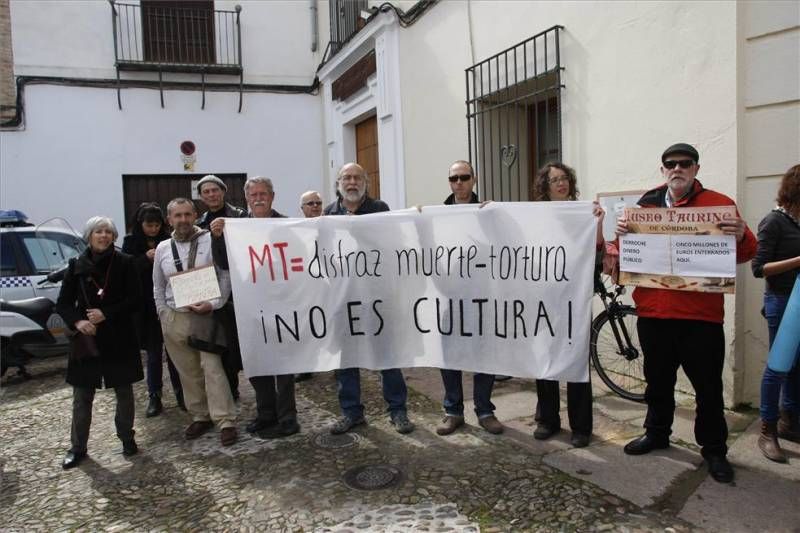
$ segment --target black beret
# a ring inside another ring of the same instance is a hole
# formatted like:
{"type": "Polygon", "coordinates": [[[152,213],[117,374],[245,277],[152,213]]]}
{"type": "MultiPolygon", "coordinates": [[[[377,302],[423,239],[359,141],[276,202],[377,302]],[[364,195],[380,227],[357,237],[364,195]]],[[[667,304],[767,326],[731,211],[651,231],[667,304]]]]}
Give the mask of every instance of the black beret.
{"type": "Polygon", "coordinates": [[[697,164],[699,161],[699,154],[696,149],[692,146],[686,143],[678,143],[671,146],[664,151],[661,159],[662,163],[666,160],[669,155],[678,154],[685,155],[691,157],[697,164]]]}

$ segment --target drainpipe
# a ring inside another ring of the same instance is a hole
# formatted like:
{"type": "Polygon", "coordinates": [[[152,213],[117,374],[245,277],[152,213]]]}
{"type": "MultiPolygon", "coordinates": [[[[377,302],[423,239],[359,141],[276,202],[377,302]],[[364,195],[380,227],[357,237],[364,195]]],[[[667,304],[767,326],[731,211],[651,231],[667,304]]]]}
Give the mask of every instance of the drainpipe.
{"type": "Polygon", "coordinates": [[[311,50],[312,52],[316,52],[318,48],[318,9],[316,0],[309,0],[309,8],[311,12],[311,35],[312,33],[311,50]]]}

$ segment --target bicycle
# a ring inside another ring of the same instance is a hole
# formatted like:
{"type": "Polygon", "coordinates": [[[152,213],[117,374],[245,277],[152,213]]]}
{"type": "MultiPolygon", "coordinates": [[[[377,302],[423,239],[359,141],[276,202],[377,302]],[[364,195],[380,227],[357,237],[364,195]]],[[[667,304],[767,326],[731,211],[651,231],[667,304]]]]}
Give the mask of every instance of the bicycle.
{"type": "Polygon", "coordinates": [[[625,287],[616,285],[612,291],[608,290],[603,282],[598,278],[595,283],[595,292],[602,300],[605,309],[592,320],[590,340],[590,354],[593,366],[601,379],[611,390],[623,398],[639,402],[644,402],[644,388],[646,384],[643,371],[643,360],[636,328],[636,308],[618,301],[625,291],[625,287]]]}

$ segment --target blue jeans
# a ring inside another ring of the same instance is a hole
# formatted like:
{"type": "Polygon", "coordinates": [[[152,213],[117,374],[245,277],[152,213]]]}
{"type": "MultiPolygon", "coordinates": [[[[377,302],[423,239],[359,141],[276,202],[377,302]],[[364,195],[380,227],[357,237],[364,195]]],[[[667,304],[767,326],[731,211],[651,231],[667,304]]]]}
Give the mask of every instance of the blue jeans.
{"type": "MultiPolygon", "coordinates": [[[[766,367],[762,378],[760,414],[762,420],[766,422],[773,422],[779,419],[779,400],[782,409],[793,413],[800,411],[800,364],[798,364],[800,350],[796,356],[793,368],[787,373],[777,372],[766,367]]],[[[788,296],[766,293],[764,297],[764,313],[767,321],[769,333],[769,344],[771,348],[788,302],[788,296]]]]}
{"type": "MultiPolygon", "coordinates": [[[[364,416],[364,408],[360,398],[360,372],[358,368],[336,369],[335,374],[337,382],[339,403],[344,415],[352,419],[357,419],[364,416]]],[[[388,406],[388,411],[392,417],[397,413],[406,411],[407,389],[403,375],[400,369],[389,369],[380,371],[384,399],[388,406]]]]}
{"type": "MultiPolygon", "coordinates": [[[[453,416],[463,416],[464,412],[462,377],[462,372],[459,370],[441,369],[441,374],[445,390],[443,405],[446,414],[453,416]]],[[[493,415],[495,407],[491,402],[491,395],[495,378],[494,374],[475,373],[473,380],[473,395],[475,414],[480,418],[493,415]]]]}
{"type": "MultiPolygon", "coordinates": [[[[149,394],[161,394],[163,383],[163,361],[162,354],[167,352],[161,345],[157,350],[147,350],[147,385],[149,394]]],[[[179,375],[167,353],[167,358],[168,369],[172,386],[175,393],[182,389],[179,375]]]]}

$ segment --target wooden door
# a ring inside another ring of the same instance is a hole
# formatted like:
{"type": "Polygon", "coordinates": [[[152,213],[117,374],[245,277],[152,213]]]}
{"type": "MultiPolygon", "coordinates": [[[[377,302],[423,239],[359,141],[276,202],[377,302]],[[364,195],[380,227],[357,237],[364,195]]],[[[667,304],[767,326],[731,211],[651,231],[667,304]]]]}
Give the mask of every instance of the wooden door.
{"type": "MultiPolygon", "coordinates": [[[[124,226],[129,233],[133,214],[142,202],[157,202],[166,216],[166,206],[173,198],[182,197],[194,199],[199,215],[207,210],[206,206],[198,199],[199,197],[193,189],[192,184],[207,174],[162,174],[158,175],[122,175],[125,218],[124,226]]],[[[246,208],[246,202],[244,198],[243,186],[247,176],[240,173],[230,174],[220,173],[216,175],[228,186],[224,201],[238,207],[246,208]]]]}
{"type": "Polygon", "coordinates": [[[361,122],[356,125],[356,162],[363,167],[367,174],[368,178],[368,193],[371,198],[380,199],[380,183],[379,170],[378,147],[377,117],[373,116],[361,122]]]}

